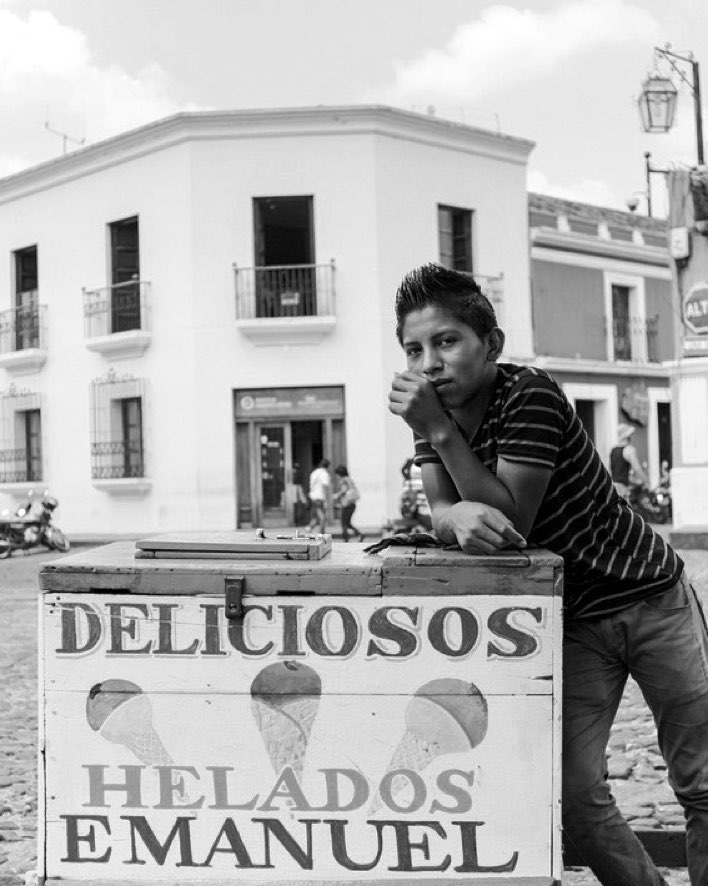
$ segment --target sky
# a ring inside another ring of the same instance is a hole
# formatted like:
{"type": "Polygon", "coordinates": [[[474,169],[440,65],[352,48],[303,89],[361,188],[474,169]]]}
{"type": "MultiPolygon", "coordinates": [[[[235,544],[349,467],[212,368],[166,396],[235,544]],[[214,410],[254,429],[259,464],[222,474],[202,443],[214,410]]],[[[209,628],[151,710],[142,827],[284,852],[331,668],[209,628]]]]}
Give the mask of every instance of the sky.
{"type": "MultiPolygon", "coordinates": [[[[679,90],[677,124],[669,134],[643,134],[635,102],[644,79],[655,66],[653,47],[669,44],[676,52],[693,52],[705,81],[703,109],[708,102],[708,6],[705,0],[403,0],[42,0],[0,0],[0,177],[90,144],[180,111],[330,105],[383,104],[423,112],[535,141],[528,172],[529,190],[624,209],[627,198],[639,197],[639,212],[646,212],[645,150],[656,168],[696,165],[696,143],[693,95],[674,72],[672,77],[679,90]]],[[[655,215],[666,208],[664,176],[652,175],[651,182],[655,215]]],[[[659,72],[671,72],[666,62],[658,62],[659,72]]],[[[690,80],[690,67],[680,66],[690,80]]]]}

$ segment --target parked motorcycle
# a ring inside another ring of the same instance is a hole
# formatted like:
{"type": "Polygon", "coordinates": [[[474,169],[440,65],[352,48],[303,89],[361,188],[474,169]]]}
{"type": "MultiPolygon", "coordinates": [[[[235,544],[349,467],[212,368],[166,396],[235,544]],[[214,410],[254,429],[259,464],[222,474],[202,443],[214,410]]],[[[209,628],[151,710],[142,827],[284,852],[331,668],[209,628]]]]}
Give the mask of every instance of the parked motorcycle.
{"type": "Polygon", "coordinates": [[[652,523],[663,524],[670,522],[671,518],[671,500],[666,490],[652,489],[641,483],[635,483],[630,486],[629,501],[630,506],[648,522],[652,523]]]}
{"type": "Polygon", "coordinates": [[[672,501],[670,487],[666,484],[660,483],[656,488],[654,492],[656,502],[662,512],[664,519],[658,521],[664,523],[670,523],[672,519],[672,501]]]}
{"type": "Polygon", "coordinates": [[[23,550],[26,554],[33,548],[42,545],[51,550],[66,552],[70,550],[70,543],[61,530],[51,522],[53,514],[59,501],[45,493],[36,509],[31,497],[13,513],[7,510],[0,513],[0,559],[8,558],[16,550],[23,550]]]}

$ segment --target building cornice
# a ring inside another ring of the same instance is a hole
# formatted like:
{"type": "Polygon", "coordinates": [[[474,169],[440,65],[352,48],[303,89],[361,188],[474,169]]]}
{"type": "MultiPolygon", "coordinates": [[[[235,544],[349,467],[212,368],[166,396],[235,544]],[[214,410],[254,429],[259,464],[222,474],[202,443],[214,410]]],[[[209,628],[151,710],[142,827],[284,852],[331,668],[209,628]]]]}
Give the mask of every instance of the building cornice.
{"type": "Polygon", "coordinates": [[[592,375],[633,376],[670,379],[672,372],[671,365],[666,363],[635,363],[613,362],[575,358],[567,358],[551,356],[538,356],[532,361],[532,365],[552,373],[559,372],[592,375]]]}
{"type": "Polygon", "coordinates": [[[668,266],[668,250],[664,248],[606,239],[574,232],[559,231],[552,228],[531,228],[531,248],[541,247],[562,252],[597,256],[666,267],[668,266]]]}
{"type": "Polygon", "coordinates": [[[524,166],[535,142],[427,115],[380,105],[362,105],[220,111],[194,111],[179,113],[71,152],[53,160],[0,179],[0,203],[7,202],[148,154],[188,142],[207,140],[356,135],[366,134],[402,139],[494,158],[524,166]]]}

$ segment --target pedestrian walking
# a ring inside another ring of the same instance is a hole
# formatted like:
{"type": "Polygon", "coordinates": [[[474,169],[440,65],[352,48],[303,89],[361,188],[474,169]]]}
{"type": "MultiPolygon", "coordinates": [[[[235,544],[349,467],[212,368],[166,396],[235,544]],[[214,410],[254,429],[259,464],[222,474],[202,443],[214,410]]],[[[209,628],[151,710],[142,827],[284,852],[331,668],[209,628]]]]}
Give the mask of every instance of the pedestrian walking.
{"type": "Polygon", "coordinates": [[[335,470],[338,480],[338,486],[333,499],[339,502],[341,509],[340,517],[343,542],[348,542],[350,533],[357,538],[359,542],[363,542],[365,538],[364,534],[354,527],[351,521],[359,499],[360,494],[356,485],[349,475],[347,467],[340,464],[335,470]]]}
{"type": "Polygon", "coordinates": [[[649,486],[648,478],[639,461],[636,449],[632,441],[635,430],[634,426],[624,423],[619,423],[617,431],[617,444],[610,450],[610,470],[612,479],[618,494],[626,500],[629,500],[632,482],[642,482],[645,486],[649,486]]]}
{"type": "Polygon", "coordinates": [[[311,531],[318,527],[320,533],[325,534],[327,521],[327,503],[331,493],[331,478],[328,470],[330,463],[327,458],[321,460],[316,468],[310,473],[309,482],[310,516],[309,530],[311,531]]]}
{"type": "Polygon", "coordinates": [[[437,535],[442,543],[457,543],[465,552],[490,554],[506,547],[544,546],[564,558],[563,717],[563,834],[604,886],[666,886],[666,882],[619,811],[608,786],[606,756],[610,730],[629,675],[637,682],[653,714],[670,782],[686,817],[688,868],[692,886],[708,885],[708,635],[703,614],[680,557],[618,494],[611,477],[561,388],[548,373],[533,367],[498,362],[505,342],[492,306],[470,276],[432,264],[411,271],[400,284],[396,300],[397,335],[406,355],[407,370],[394,376],[388,408],[410,426],[437,535]]]}

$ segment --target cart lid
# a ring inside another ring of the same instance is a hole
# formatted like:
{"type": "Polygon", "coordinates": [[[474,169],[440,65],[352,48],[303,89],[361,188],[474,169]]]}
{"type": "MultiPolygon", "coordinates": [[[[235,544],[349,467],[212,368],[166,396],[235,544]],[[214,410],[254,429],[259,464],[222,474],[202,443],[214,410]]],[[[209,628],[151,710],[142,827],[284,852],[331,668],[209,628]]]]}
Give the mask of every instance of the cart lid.
{"type": "Polygon", "coordinates": [[[303,533],[287,534],[283,533],[267,535],[264,530],[251,531],[208,531],[172,532],[137,540],[136,545],[136,558],[148,558],[191,559],[196,557],[203,558],[233,558],[237,555],[239,559],[279,559],[320,560],[331,551],[332,535],[303,533]]]}

